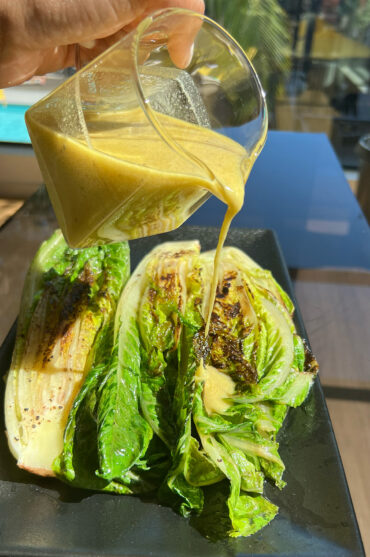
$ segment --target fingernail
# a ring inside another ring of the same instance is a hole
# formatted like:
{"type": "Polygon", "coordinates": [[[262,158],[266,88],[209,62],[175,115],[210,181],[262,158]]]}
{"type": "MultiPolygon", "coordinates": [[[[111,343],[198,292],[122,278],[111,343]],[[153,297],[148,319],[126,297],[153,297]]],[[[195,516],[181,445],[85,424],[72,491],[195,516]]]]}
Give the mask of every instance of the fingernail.
{"type": "Polygon", "coordinates": [[[84,48],[91,49],[95,47],[96,41],[94,40],[89,40],[91,41],[86,41],[78,43],[84,48]]]}
{"type": "Polygon", "coordinates": [[[191,63],[194,51],[194,42],[189,49],[189,54],[185,65],[184,66],[185,68],[191,63]]]}

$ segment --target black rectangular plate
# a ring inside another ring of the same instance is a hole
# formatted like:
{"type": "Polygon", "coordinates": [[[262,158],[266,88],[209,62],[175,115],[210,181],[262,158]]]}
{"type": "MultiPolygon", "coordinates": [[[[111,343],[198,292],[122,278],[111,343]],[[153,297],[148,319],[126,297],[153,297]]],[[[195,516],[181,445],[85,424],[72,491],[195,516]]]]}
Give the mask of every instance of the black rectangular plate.
{"type": "MultiPolygon", "coordinates": [[[[279,438],[281,455],[286,465],[285,479],[288,485],[281,491],[267,484],[265,494],[280,507],[279,516],[260,532],[248,538],[231,539],[219,542],[209,542],[185,519],[177,515],[170,509],[132,497],[89,492],[72,488],[54,479],[40,478],[18,469],[8,449],[4,431],[3,418],[0,427],[0,555],[88,555],[138,557],[227,557],[253,555],[273,555],[338,557],[364,555],[362,544],[347,485],[320,384],[317,379],[308,398],[302,407],[290,411],[279,438]]],[[[264,267],[270,269],[277,280],[295,301],[288,273],[273,231],[231,229],[226,244],[241,248],[264,267]]],[[[171,240],[199,239],[203,250],[214,249],[217,243],[218,229],[201,227],[182,227],[177,231],[131,242],[132,269],[151,248],[159,243],[171,240]]],[[[0,375],[7,373],[14,342],[15,332],[12,328],[0,351],[0,375]]],[[[299,334],[307,337],[298,309],[295,318],[299,334]]],[[[4,388],[1,381],[1,401],[4,388]]]]}

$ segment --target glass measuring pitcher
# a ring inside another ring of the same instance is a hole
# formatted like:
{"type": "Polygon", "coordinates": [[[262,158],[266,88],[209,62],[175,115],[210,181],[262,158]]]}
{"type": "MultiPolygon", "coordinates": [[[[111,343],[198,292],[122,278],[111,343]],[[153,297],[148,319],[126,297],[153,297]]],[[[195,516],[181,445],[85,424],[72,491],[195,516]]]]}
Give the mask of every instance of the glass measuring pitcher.
{"type": "Polygon", "coordinates": [[[81,247],[141,237],[171,230],[179,226],[213,193],[227,204],[243,202],[244,184],[250,169],[264,142],[267,128],[267,116],[264,96],[257,75],[241,47],[217,24],[205,16],[186,10],[174,8],[160,11],[142,21],[137,28],[75,74],[58,88],[27,111],[26,122],[36,155],[60,226],[70,247],[81,247]],[[182,50],[189,53],[187,67],[177,67],[176,53],[182,50]]]}

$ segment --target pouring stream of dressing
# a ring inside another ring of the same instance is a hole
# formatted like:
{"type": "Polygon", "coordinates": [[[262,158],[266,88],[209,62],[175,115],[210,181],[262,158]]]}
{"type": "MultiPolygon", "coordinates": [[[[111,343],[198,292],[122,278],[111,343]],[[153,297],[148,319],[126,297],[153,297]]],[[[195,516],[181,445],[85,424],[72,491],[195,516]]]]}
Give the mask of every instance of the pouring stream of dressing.
{"type": "Polygon", "coordinates": [[[193,211],[201,199],[209,192],[226,204],[228,208],[221,228],[215,258],[209,308],[205,317],[207,335],[209,328],[217,287],[222,247],[233,218],[240,210],[244,201],[244,189],[250,170],[265,139],[264,133],[252,152],[247,152],[243,146],[220,133],[155,112],[156,118],[167,134],[165,142],[140,109],[133,109],[128,111],[84,113],[89,139],[88,145],[85,134],[77,138],[60,132],[58,121],[59,115],[51,112],[37,119],[29,113],[27,123],[32,141],[56,215],[68,243],[74,248],[156,234],[177,228],[193,211]]]}

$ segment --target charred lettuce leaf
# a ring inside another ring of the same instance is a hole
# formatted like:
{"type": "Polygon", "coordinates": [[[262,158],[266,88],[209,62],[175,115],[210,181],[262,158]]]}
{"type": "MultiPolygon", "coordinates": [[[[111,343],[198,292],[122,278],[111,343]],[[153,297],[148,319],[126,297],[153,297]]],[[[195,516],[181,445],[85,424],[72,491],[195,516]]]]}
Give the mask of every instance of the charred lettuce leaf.
{"type": "MultiPolygon", "coordinates": [[[[307,394],[317,370],[315,361],[296,332],[292,319],[293,304],[268,271],[264,271],[240,251],[233,248],[224,248],[216,298],[212,311],[208,339],[204,338],[204,319],[208,309],[199,305],[192,308],[203,316],[203,324],[193,316],[192,321],[198,325],[194,334],[193,345],[197,371],[194,377],[192,420],[195,427],[182,457],[183,469],[181,480],[182,492],[186,493],[183,480],[192,485],[211,485],[225,478],[229,480],[227,503],[229,518],[228,534],[232,536],[249,535],[257,531],[273,519],[277,512],[277,507],[262,496],[264,480],[269,479],[280,489],[284,487],[283,473],[285,468],[278,451],[277,434],[282,425],[289,406],[295,406],[302,403],[307,394]]],[[[202,298],[206,299],[211,269],[208,261],[214,257],[212,253],[199,256],[202,298]]],[[[203,496],[202,523],[207,514],[203,496]]],[[[211,489],[216,492],[216,485],[211,489]]]]}
{"type": "Polygon", "coordinates": [[[198,514],[204,527],[207,514],[206,486],[211,486],[214,495],[218,484],[228,510],[228,534],[233,536],[253,534],[273,519],[279,509],[263,496],[264,481],[268,479],[280,489],[284,487],[284,465],[279,454],[277,436],[289,407],[303,403],[317,370],[315,361],[296,332],[292,318],[293,304],[271,275],[236,248],[224,248],[216,297],[212,310],[208,338],[204,337],[205,319],[208,312],[214,253],[193,253],[186,263],[178,264],[186,249],[177,244],[172,247],[181,252],[177,255],[167,245],[152,258],[147,268],[148,283],[138,316],[141,343],[142,411],[154,431],[169,447],[171,465],[158,493],[160,500],[185,516],[198,514]],[[225,480],[230,487],[225,493],[225,480]],[[180,274],[185,267],[188,273],[180,274]]]}
{"type": "Polygon", "coordinates": [[[187,285],[187,276],[192,267],[194,257],[200,252],[199,241],[162,244],[153,250],[144,270],[143,269],[145,286],[137,316],[141,342],[141,381],[142,385],[141,400],[141,407],[143,414],[154,431],[172,451],[176,447],[178,436],[178,430],[173,402],[178,380],[178,362],[179,346],[182,330],[182,316],[186,307],[187,285]]]}
{"type": "MultiPolygon", "coordinates": [[[[279,433],[289,408],[300,405],[306,397],[317,372],[317,362],[295,329],[293,318],[294,304],[270,274],[237,248],[224,248],[221,259],[216,296],[212,309],[209,302],[215,252],[201,253],[198,241],[160,244],[143,259],[126,284],[117,302],[120,290],[127,277],[127,248],[125,244],[79,251],[68,250],[58,234],[42,247],[29,274],[24,295],[27,300],[19,322],[19,332],[7,389],[9,425],[18,424],[23,448],[29,443],[38,459],[48,455],[48,471],[75,486],[124,494],[150,494],[182,515],[191,517],[192,524],[211,539],[227,536],[249,536],[265,526],[277,515],[278,508],[264,496],[264,482],[269,481],[279,489],[284,487],[284,464],[279,454],[279,433]],[[54,419],[40,393],[47,392],[54,406],[54,391],[42,389],[48,382],[42,374],[45,365],[50,378],[57,377],[57,395],[64,397],[59,418],[54,419]],[[44,433],[34,444],[33,431],[25,420],[26,405],[49,420],[51,433],[44,433]],[[24,379],[36,376],[40,389],[28,388],[24,379]],[[209,334],[205,337],[205,320],[211,312],[209,334]],[[48,316],[48,327],[35,327],[48,316]],[[48,410],[42,414],[38,397],[48,410]],[[46,442],[53,447],[54,463],[52,468],[51,451],[46,442]]],[[[42,473],[46,470],[28,461],[26,468],[42,473]]]]}
{"type": "Polygon", "coordinates": [[[153,490],[152,479],[159,475],[168,456],[161,446],[158,452],[159,443],[152,442],[153,430],[140,412],[141,380],[140,374],[141,356],[139,329],[137,321],[137,315],[146,285],[145,271],[148,260],[144,259],[129,280],[120,298],[116,312],[114,328],[111,332],[113,343],[102,359],[90,373],[74,404],[65,433],[63,453],[55,462],[55,469],[58,475],[67,480],[91,489],[100,489],[122,493],[144,492],[153,490]],[[90,445],[91,458],[85,459],[81,449],[84,439],[80,433],[89,427],[95,443],[90,445]]]}
{"type": "Polygon", "coordinates": [[[63,434],[70,410],[87,374],[107,343],[111,344],[110,325],[114,318],[117,302],[122,288],[129,276],[129,249],[127,243],[77,250],[68,248],[59,229],[38,250],[27,274],[21,303],[14,354],[7,378],[5,401],[6,428],[10,448],[20,467],[42,475],[54,475],[52,464],[63,448],[63,434]]]}

